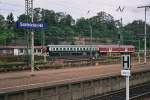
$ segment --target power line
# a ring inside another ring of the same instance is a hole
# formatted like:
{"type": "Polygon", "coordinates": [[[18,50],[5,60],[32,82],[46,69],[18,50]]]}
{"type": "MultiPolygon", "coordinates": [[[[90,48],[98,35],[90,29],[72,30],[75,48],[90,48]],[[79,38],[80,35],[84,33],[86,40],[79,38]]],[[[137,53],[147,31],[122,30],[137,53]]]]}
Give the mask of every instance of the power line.
{"type": "Polygon", "coordinates": [[[22,5],[13,3],[3,2],[5,1],[0,1],[0,4],[3,5],[7,5],[15,7],[22,6],[24,5],[22,5]]]}
{"type": "Polygon", "coordinates": [[[0,8],[0,11],[5,11],[5,12],[7,11],[7,12],[19,12],[19,11],[22,11],[21,10],[17,8],[17,9],[15,8],[14,7],[18,7],[22,5],[16,4],[15,3],[8,3],[8,2],[0,1],[0,4],[1,6],[5,6],[5,8],[3,7],[0,8]],[[8,6],[11,6],[11,8],[10,9],[6,9],[9,8],[8,6]],[[7,6],[7,7],[6,6],[7,6]],[[13,7],[13,8],[12,7],[13,7]],[[11,9],[12,8],[12,9],[11,9]]]}
{"type": "Polygon", "coordinates": [[[13,10],[11,9],[12,10],[8,9],[1,9],[0,7],[0,11],[3,10],[4,11],[8,11],[13,12],[11,11],[15,11],[17,10],[13,10]]]}

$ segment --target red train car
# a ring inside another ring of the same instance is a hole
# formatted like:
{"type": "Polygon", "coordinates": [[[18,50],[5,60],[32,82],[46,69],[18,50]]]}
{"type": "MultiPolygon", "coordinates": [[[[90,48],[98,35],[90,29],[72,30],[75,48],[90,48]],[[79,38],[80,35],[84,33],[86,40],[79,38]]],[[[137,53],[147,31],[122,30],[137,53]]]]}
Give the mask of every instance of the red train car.
{"type": "Polygon", "coordinates": [[[134,53],[135,51],[135,46],[131,45],[97,45],[97,48],[100,54],[105,55],[109,56],[107,55],[112,56],[113,55],[114,56],[115,55],[119,55],[123,53],[134,53]]]}

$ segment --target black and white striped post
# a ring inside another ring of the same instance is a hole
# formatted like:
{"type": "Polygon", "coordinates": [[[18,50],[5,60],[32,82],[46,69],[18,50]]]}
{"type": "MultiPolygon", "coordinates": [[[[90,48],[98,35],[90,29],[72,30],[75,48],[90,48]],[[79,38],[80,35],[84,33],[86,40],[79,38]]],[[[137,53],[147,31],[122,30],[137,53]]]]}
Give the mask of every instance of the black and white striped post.
{"type": "Polygon", "coordinates": [[[131,70],[130,72],[131,68],[131,58],[129,54],[126,54],[122,56],[122,63],[123,69],[121,71],[121,75],[126,77],[126,100],[129,100],[129,78],[131,75],[131,70]]]}

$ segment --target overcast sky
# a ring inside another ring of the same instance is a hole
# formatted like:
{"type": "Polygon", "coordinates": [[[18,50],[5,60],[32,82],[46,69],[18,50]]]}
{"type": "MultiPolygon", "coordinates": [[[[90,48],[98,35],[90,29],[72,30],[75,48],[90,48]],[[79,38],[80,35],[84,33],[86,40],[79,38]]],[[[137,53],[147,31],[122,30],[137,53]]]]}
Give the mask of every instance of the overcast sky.
{"type": "MultiPolygon", "coordinates": [[[[120,19],[118,18],[123,17],[123,20],[124,24],[131,22],[134,20],[136,20],[140,19],[144,20],[144,9],[138,9],[137,6],[149,5],[150,4],[150,0],[34,0],[34,7],[39,7],[53,10],[57,12],[64,12],[68,14],[70,14],[76,19],[82,17],[88,17],[96,15],[97,12],[104,11],[114,16],[115,19],[120,19]],[[117,12],[116,10],[119,6],[120,5],[121,7],[125,7],[124,12],[117,12]],[[89,14],[87,13],[90,9],[90,13],[89,14]]],[[[0,14],[2,14],[6,16],[8,13],[13,12],[15,16],[17,16],[25,12],[24,9],[24,0],[0,0],[0,14]]],[[[150,24],[150,11],[149,9],[148,16],[148,21],[150,24]]]]}

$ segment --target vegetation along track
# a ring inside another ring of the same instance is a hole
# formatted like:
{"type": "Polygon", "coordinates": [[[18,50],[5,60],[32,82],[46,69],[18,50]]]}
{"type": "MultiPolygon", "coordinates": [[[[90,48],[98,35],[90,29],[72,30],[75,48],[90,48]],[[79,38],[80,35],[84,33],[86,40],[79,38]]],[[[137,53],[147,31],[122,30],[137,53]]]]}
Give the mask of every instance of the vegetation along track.
{"type": "MultiPolygon", "coordinates": [[[[138,85],[130,88],[130,100],[137,100],[137,98],[142,97],[143,97],[150,94],[150,82],[147,83],[138,85]]],[[[104,95],[98,95],[91,97],[85,99],[87,100],[125,100],[126,93],[125,95],[125,89],[121,89],[123,90],[116,91],[109,93],[108,93],[104,95]]]]}

